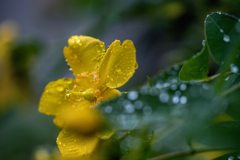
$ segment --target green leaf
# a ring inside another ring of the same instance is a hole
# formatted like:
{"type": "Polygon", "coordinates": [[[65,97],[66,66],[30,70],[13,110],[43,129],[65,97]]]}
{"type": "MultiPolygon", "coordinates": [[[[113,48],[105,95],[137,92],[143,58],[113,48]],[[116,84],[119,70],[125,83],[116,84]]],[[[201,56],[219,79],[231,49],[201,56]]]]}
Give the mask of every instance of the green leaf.
{"type": "Polygon", "coordinates": [[[217,64],[221,64],[225,62],[228,57],[229,51],[234,45],[240,45],[236,43],[240,37],[240,22],[238,18],[233,16],[222,13],[214,13],[208,16],[207,17],[205,23],[205,34],[208,46],[209,51],[214,60],[217,64]]]}
{"type": "Polygon", "coordinates": [[[212,160],[231,160],[240,159],[240,152],[231,152],[233,153],[229,153],[214,159],[212,160]]]}
{"type": "Polygon", "coordinates": [[[208,73],[209,69],[209,64],[208,66],[209,60],[209,55],[207,47],[207,45],[205,45],[203,49],[195,56],[191,59],[186,62],[181,69],[179,76],[180,80],[185,81],[195,80],[199,80],[207,78],[208,73]]]}
{"type": "Polygon", "coordinates": [[[147,77],[150,88],[151,87],[152,89],[153,85],[151,78],[148,76],[147,77]]]}
{"type": "Polygon", "coordinates": [[[239,135],[240,129],[240,123],[232,121],[228,121],[224,122],[218,123],[212,125],[201,131],[195,136],[195,140],[196,140],[199,142],[208,146],[213,146],[230,147],[234,147],[238,146],[239,148],[239,143],[240,139],[239,135]]]}

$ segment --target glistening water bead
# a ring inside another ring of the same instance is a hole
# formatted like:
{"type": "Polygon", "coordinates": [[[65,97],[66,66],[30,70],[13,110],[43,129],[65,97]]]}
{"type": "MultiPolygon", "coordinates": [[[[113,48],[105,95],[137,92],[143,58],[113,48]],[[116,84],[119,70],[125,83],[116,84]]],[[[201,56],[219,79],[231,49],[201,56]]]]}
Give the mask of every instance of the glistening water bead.
{"type": "Polygon", "coordinates": [[[225,34],[223,37],[223,41],[225,42],[229,42],[230,41],[230,37],[229,36],[225,34]]]}

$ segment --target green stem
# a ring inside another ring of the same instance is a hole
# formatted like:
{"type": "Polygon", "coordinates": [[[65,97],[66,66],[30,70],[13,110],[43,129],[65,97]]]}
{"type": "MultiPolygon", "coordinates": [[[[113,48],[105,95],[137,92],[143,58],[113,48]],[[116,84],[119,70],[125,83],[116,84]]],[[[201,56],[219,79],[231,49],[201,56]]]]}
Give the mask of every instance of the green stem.
{"type": "MultiPolygon", "coordinates": [[[[207,82],[207,83],[212,81],[221,75],[222,74],[218,74],[214,75],[205,79],[196,81],[194,82],[197,83],[207,82]]],[[[228,76],[234,73],[232,72],[227,72],[227,74],[226,72],[224,76],[228,76]]]]}
{"type": "Polygon", "coordinates": [[[220,95],[225,96],[226,96],[231,93],[240,88],[240,83],[237,83],[237,84],[225,91],[220,95]]]}
{"type": "Polygon", "coordinates": [[[121,136],[118,140],[120,141],[124,139],[129,135],[133,133],[135,130],[136,129],[132,129],[128,131],[121,136]]]}
{"type": "Polygon", "coordinates": [[[185,151],[173,152],[162,155],[148,159],[149,160],[163,160],[172,158],[176,158],[177,157],[189,155],[199,153],[212,151],[227,150],[235,149],[232,147],[216,147],[214,148],[208,148],[198,149],[185,151]]]}

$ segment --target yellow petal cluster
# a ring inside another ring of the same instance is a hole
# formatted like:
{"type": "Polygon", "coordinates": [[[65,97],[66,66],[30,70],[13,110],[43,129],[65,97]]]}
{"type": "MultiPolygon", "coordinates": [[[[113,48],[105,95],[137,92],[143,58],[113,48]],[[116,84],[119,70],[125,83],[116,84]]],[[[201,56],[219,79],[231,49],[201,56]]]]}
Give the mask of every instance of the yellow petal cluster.
{"type": "Polygon", "coordinates": [[[58,146],[63,157],[72,158],[84,156],[89,157],[98,146],[101,139],[103,140],[109,138],[114,134],[114,130],[105,130],[101,128],[102,122],[101,118],[97,112],[92,109],[99,103],[122,94],[115,88],[117,88],[123,85],[131,78],[138,66],[136,59],[135,48],[132,41],[126,40],[121,44],[120,40],[115,40],[105,52],[105,44],[99,40],[91,37],[79,35],[81,36],[71,36],[68,41],[68,47],[64,47],[64,55],[75,76],[75,79],[67,78],[51,82],[46,86],[41,98],[39,107],[39,111],[48,115],[55,115],[54,123],[59,127],[64,129],[59,134],[57,140],[58,146]]]}

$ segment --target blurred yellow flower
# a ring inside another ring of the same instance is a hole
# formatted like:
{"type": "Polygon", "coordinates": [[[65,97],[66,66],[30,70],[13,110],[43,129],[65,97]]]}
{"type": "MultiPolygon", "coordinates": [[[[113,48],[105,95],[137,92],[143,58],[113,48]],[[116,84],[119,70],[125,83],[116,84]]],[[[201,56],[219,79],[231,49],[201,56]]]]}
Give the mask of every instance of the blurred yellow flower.
{"type": "Polygon", "coordinates": [[[51,82],[46,86],[41,98],[39,107],[39,111],[48,115],[55,115],[54,123],[63,129],[59,134],[57,140],[58,146],[63,157],[72,158],[70,157],[90,156],[97,147],[101,139],[107,139],[111,137],[114,131],[105,130],[101,128],[101,117],[92,109],[99,103],[109,99],[120,95],[121,93],[115,89],[123,85],[131,78],[138,66],[136,61],[135,48],[131,40],[126,40],[121,44],[120,40],[115,40],[109,47],[105,54],[105,47],[104,43],[97,39],[86,36],[72,36],[68,41],[69,46],[64,48],[64,55],[72,70],[75,76],[75,79],[67,78],[51,82]]]}
{"type": "Polygon", "coordinates": [[[8,104],[13,102],[15,100],[18,93],[17,87],[12,74],[13,74],[13,68],[11,62],[11,44],[16,38],[18,33],[17,29],[17,25],[14,22],[10,21],[6,21],[0,24],[0,89],[0,111],[5,110],[8,105],[8,104]]]}

